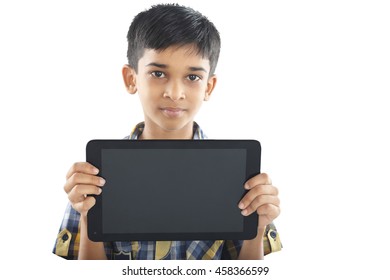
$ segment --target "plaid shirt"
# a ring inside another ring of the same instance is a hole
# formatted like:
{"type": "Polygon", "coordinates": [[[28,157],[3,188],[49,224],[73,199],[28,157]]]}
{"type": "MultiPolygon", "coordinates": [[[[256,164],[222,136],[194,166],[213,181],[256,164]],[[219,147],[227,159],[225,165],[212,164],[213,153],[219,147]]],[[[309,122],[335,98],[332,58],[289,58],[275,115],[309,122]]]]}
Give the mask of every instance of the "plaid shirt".
{"type": "MultiPolygon", "coordinates": [[[[118,242],[104,242],[104,248],[108,259],[119,259],[123,260],[136,259],[141,260],[164,259],[190,260],[213,259],[237,259],[243,242],[242,240],[206,240],[201,241],[140,241],[118,242]]],[[[72,208],[70,202],[66,208],[65,213],[57,238],[53,251],[53,253],[67,259],[77,259],[78,255],[80,239],[80,222],[80,214],[72,208]]],[[[281,245],[277,231],[272,223],[266,229],[263,237],[264,247],[264,254],[281,250],[281,245]]],[[[133,140],[137,140],[142,133],[144,128],[144,122],[137,125],[126,139],[133,140]]],[[[206,139],[207,137],[195,121],[194,123],[193,132],[193,139],[206,139]]]]}

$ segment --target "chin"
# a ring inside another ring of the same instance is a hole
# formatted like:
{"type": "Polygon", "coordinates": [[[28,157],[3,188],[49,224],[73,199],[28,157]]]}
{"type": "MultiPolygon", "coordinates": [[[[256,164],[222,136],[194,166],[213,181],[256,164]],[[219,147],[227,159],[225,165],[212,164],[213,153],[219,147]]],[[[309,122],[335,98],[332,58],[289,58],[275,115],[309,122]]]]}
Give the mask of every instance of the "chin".
{"type": "Polygon", "coordinates": [[[187,121],[181,120],[183,121],[176,120],[172,120],[170,121],[161,121],[158,123],[161,128],[168,131],[175,131],[183,129],[186,126],[190,123],[192,123],[192,121],[187,121]]]}
{"type": "Polygon", "coordinates": [[[175,131],[183,129],[183,126],[184,128],[186,124],[179,125],[177,124],[178,125],[170,124],[163,124],[165,125],[160,125],[161,128],[167,131],[175,131]]]}

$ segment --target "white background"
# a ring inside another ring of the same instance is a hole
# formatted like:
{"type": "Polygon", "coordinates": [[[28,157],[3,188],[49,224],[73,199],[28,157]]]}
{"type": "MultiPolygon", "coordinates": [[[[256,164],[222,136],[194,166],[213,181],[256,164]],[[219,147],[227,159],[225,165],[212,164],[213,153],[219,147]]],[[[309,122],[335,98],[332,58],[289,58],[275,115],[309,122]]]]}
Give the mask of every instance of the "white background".
{"type": "MultiPolygon", "coordinates": [[[[286,279],[290,277],[305,279],[321,279],[362,276],[388,280],[389,240],[389,150],[390,38],[390,8],[386,1],[178,1],[200,11],[213,21],[221,33],[222,49],[217,71],[219,81],[211,100],[205,104],[196,119],[211,139],[257,138],[263,145],[262,171],[268,173],[280,191],[282,214],[276,221],[284,246],[283,251],[269,256],[259,265],[269,265],[272,270],[267,279],[286,279]]],[[[96,138],[123,138],[143,116],[137,96],[129,96],[122,85],[121,68],[126,61],[126,34],[131,21],[137,13],[160,1],[2,1],[0,5],[0,36],[1,206],[1,274],[11,272],[14,277],[54,275],[68,279],[121,277],[121,269],[130,263],[96,262],[65,262],[51,253],[67,200],[63,188],[66,173],[73,162],[85,160],[85,146],[88,140],[96,138]]],[[[215,267],[223,263],[191,262],[191,267],[215,267]]],[[[259,263],[247,262],[229,262],[240,266],[259,263]]],[[[182,262],[167,262],[163,265],[181,264],[188,265],[182,262]]],[[[151,267],[160,263],[145,262],[151,267]]]]}

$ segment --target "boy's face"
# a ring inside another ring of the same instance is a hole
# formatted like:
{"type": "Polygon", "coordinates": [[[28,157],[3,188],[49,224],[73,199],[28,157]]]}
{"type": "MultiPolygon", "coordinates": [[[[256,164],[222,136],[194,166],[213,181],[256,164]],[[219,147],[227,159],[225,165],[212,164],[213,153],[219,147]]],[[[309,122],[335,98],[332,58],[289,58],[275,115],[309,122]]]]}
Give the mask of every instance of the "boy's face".
{"type": "Polygon", "coordinates": [[[138,92],[141,103],[143,108],[145,120],[145,125],[156,130],[170,131],[187,129],[192,126],[193,119],[200,108],[203,101],[208,99],[216,83],[216,76],[209,77],[209,73],[210,69],[209,60],[203,58],[190,46],[178,47],[172,46],[165,50],[161,51],[146,49],[143,56],[138,63],[138,73],[128,66],[123,67],[123,75],[128,92],[133,93],[138,92]]]}

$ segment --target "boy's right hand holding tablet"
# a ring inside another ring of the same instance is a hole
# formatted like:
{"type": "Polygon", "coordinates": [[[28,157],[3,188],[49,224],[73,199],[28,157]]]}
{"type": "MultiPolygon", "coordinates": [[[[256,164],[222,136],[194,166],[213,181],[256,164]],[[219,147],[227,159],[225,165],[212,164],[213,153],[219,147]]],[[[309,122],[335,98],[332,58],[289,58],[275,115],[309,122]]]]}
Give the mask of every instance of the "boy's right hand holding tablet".
{"type": "Polygon", "coordinates": [[[86,217],[87,213],[90,208],[94,206],[96,201],[94,197],[86,195],[98,195],[103,191],[100,187],[104,186],[105,180],[101,177],[95,175],[100,171],[96,167],[86,162],[77,162],[72,165],[66,176],[66,183],[64,187],[65,191],[68,195],[69,200],[72,206],[82,217],[86,217]]]}
{"type": "Polygon", "coordinates": [[[95,175],[100,172],[97,168],[86,162],[77,162],[72,165],[66,176],[66,182],[64,189],[68,196],[70,203],[75,210],[80,213],[80,241],[81,239],[78,258],[81,259],[107,259],[104,248],[103,242],[93,242],[89,240],[87,230],[87,212],[96,204],[96,199],[91,196],[86,196],[92,194],[97,195],[101,194],[102,190],[101,187],[105,184],[105,180],[101,177],[95,175]]]}

